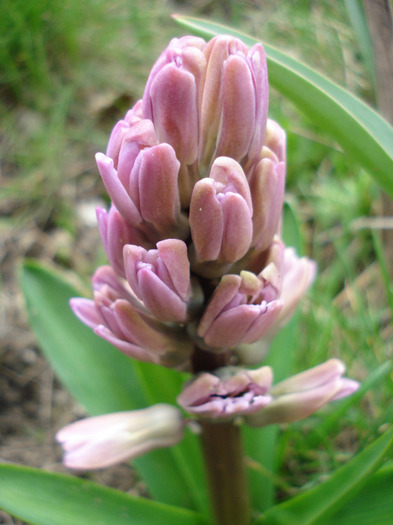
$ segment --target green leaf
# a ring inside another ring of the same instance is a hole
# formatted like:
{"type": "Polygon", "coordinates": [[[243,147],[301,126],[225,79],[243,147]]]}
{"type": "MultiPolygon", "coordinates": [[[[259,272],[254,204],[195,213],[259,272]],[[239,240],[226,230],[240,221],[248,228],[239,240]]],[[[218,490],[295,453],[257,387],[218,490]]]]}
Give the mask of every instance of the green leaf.
{"type": "MultiPolygon", "coordinates": [[[[25,262],[21,277],[21,284],[25,297],[30,321],[43,351],[59,378],[81,404],[93,415],[124,410],[133,410],[148,406],[153,402],[175,402],[175,389],[183,378],[173,370],[167,371],[156,365],[145,366],[127,357],[114,347],[97,336],[74,316],[69,306],[69,298],[81,295],[63,277],[35,262],[25,262]],[[154,397],[146,386],[149,382],[149,373],[151,389],[155,385],[156,391],[154,397]],[[145,372],[145,377],[140,376],[142,368],[145,372]],[[164,391],[164,395],[160,398],[159,391],[164,391]]],[[[193,482],[190,487],[192,476],[189,472],[184,472],[187,450],[180,454],[176,448],[155,450],[132,461],[147,484],[153,496],[161,501],[190,508],[195,508],[202,503],[193,482]],[[170,472],[170,476],[166,477],[157,475],[157,472],[170,472]]]]}
{"type": "Polygon", "coordinates": [[[175,525],[201,525],[206,523],[204,519],[200,514],[184,509],[133,496],[78,478],[15,465],[3,464],[0,468],[0,506],[8,512],[34,525],[130,525],[131,523],[141,525],[155,525],[159,523],[175,525]]]}
{"type": "Polygon", "coordinates": [[[58,274],[33,261],[27,261],[22,269],[21,284],[25,299],[30,322],[36,334],[43,352],[58,376],[77,400],[93,415],[117,411],[137,409],[148,405],[148,401],[140,388],[138,378],[135,372],[132,361],[111,345],[97,336],[75,316],[69,306],[69,299],[81,294],[58,274]]]}
{"type": "MultiPolygon", "coordinates": [[[[292,102],[311,119],[327,132],[340,144],[346,153],[359,163],[374,177],[377,182],[389,195],[393,197],[393,179],[390,175],[393,171],[393,128],[380,115],[359,99],[341,87],[302,63],[270,46],[264,44],[268,62],[270,84],[292,102]]],[[[241,38],[247,45],[253,45],[257,40],[240,32],[219,24],[196,18],[176,15],[175,20],[189,29],[206,37],[211,37],[218,34],[228,34],[241,38]]]]}
{"type": "Polygon", "coordinates": [[[382,468],[376,472],[362,489],[335,514],[325,521],[321,522],[321,525],[391,525],[393,514],[393,499],[392,495],[393,479],[393,465],[382,468]]]}
{"type": "Polygon", "coordinates": [[[283,503],[269,509],[261,518],[257,520],[255,525],[321,525],[336,512],[337,512],[357,494],[372,477],[383,461],[393,450],[393,426],[378,439],[345,465],[336,471],[329,479],[310,490],[283,503]]]}

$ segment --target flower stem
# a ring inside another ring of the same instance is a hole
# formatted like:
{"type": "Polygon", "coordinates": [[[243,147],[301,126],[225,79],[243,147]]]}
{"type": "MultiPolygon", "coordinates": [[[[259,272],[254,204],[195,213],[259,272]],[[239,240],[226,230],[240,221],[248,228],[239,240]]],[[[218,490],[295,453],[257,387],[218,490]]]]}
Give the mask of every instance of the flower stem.
{"type": "Polygon", "coordinates": [[[249,495],[244,461],[240,428],[232,422],[217,423],[207,422],[201,422],[202,433],[201,438],[207,472],[215,525],[250,525],[250,514],[249,495]]]}

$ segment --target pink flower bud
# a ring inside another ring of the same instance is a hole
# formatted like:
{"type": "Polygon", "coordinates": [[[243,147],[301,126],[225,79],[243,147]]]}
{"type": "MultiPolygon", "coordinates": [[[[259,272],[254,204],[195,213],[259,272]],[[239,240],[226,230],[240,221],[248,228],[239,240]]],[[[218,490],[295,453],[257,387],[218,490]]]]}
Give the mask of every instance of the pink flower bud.
{"type": "MultiPolygon", "coordinates": [[[[273,299],[271,283],[265,279],[250,272],[243,271],[240,275],[227,274],[222,277],[212,296],[202,317],[197,330],[198,336],[202,338],[206,344],[213,348],[223,348],[234,347],[240,343],[252,343],[262,338],[274,325],[283,305],[282,301],[278,297],[273,299]]],[[[275,269],[276,276],[268,278],[273,281],[279,277],[275,269]]]]}
{"type": "Polygon", "coordinates": [[[285,133],[280,126],[273,121],[268,120],[267,137],[270,145],[275,151],[269,148],[266,143],[262,151],[262,158],[255,167],[252,173],[250,183],[254,213],[253,220],[253,230],[254,232],[252,244],[258,251],[262,252],[269,247],[273,239],[274,235],[278,233],[279,226],[281,219],[285,187],[285,175],[286,167],[285,162],[278,157],[275,152],[285,158],[285,133]]]}
{"type": "Polygon", "coordinates": [[[167,48],[158,59],[151,72],[144,92],[142,110],[144,117],[152,121],[156,130],[157,136],[160,142],[167,142],[173,146],[180,162],[185,165],[192,164],[197,158],[197,142],[198,118],[197,95],[199,79],[206,65],[206,61],[202,51],[206,44],[202,39],[191,37],[184,37],[179,39],[173,39],[167,48]]]}
{"type": "Polygon", "coordinates": [[[209,178],[202,179],[195,185],[191,199],[189,216],[192,240],[199,261],[235,262],[245,255],[250,246],[252,235],[252,208],[250,191],[247,180],[241,167],[236,161],[227,157],[221,157],[216,159],[212,167],[209,178]]]}
{"type": "Polygon", "coordinates": [[[168,447],[176,444],[183,438],[184,424],[181,412],[173,406],[165,404],[157,404],[146,409],[102,415],[75,422],[61,429],[56,435],[56,439],[63,446],[65,453],[63,461],[68,468],[82,470],[98,469],[124,462],[158,448],[168,447]]]}
{"type": "Polygon", "coordinates": [[[292,316],[300,300],[308,290],[315,279],[317,268],[316,262],[305,257],[299,258],[293,248],[286,248],[284,252],[284,258],[282,271],[283,277],[281,298],[284,304],[283,308],[278,319],[278,325],[277,329],[286,324],[292,316]]]}
{"type": "Polygon", "coordinates": [[[244,370],[228,367],[216,370],[214,374],[210,373],[203,373],[195,378],[183,391],[177,398],[179,405],[192,414],[205,418],[211,418],[230,419],[238,415],[251,414],[261,409],[271,402],[272,397],[268,394],[272,381],[272,370],[266,366],[256,370],[244,370]]]}
{"type": "MultiPolygon", "coordinates": [[[[241,363],[249,365],[260,362],[265,356],[271,340],[277,333],[290,319],[294,313],[299,302],[311,285],[315,277],[316,271],[316,263],[306,257],[299,258],[293,248],[287,248],[279,238],[275,237],[273,242],[267,251],[260,255],[264,268],[257,276],[263,283],[265,301],[279,299],[281,303],[280,311],[264,334],[264,343],[253,346],[244,345],[236,350],[237,357],[241,363]]],[[[256,258],[249,267],[254,270],[262,263],[256,258]]],[[[250,274],[252,272],[242,272],[250,274]]]]}
{"type": "Polygon", "coordinates": [[[124,262],[127,279],[134,293],[144,304],[151,314],[162,321],[185,322],[188,316],[188,303],[191,297],[190,266],[187,255],[187,245],[181,240],[169,239],[157,243],[157,249],[147,251],[141,247],[133,245],[127,245],[124,249],[124,262]]]}
{"type": "Polygon", "coordinates": [[[181,368],[188,367],[188,362],[192,349],[192,345],[181,328],[171,328],[164,325],[150,316],[142,304],[119,280],[111,267],[105,266],[99,268],[93,276],[94,300],[79,298],[71,299],[70,303],[74,312],[80,320],[93,329],[95,333],[115,346],[127,355],[141,361],[156,363],[181,368]]]}
{"type": "Polygon", "coordinates": [[[106,155],[113,159],[115,168],[118,169],[120,157],[122,166],[119,176],[122,177],[123,171],[127,172],[131,171],[132,167],[139,152],[146,147],[150,147],[158,144],[158,142],[153,124],[150,120],[140,118],[135,113],[134,108],[127,113],[125,120],[120,120],[113,128],[107,147],[106,155]]]}
{"type": "Polygon", "coordinates": [[[119,276],[125,278],[123,255],[123,249],[125,244],[137,244],[149,248],[154,246],[141,231],[127,223],[113,204],[108,212],[102,208],[98,207],[96,211],[99,229],[108,259],[112,267],[119,276]]]}
{"type": "Polygon", "coordinates": [[[246,422],[252,426],[264,426],[269,424],[294,422],[310,415],[329,402],[351,394],[359,387],[358,382],[341,377],[345,371],[345,367],[342,362],[336,359],[331,359],[323,364],[301,373],[272,386],[273,374],[272,369],[266,366],[253,370],[244,370],[233,367],[225,367],[217,370],[213,373],[202,373],[187,384],[177,400],[180,406],[190,413],[205,418],[225,420],[240,416],[244,416],[246,422]]]}
{"type": "Polygon", "coordinates": [[[178,178],[179,163],[173,148],[166,144],[162,144],[150,148],[146,148],[139,153],[132,170],[129,174],[128,184],[130,194],[133,200],[140,211],[143,220],[153,225],[159,231],[164,231],[174,227],[180,212],[180,204],[179,193],[177,184],[178,178]]]}
{"type": "Polygon", "coordinates": [[[204,166],[208,167],[214,157],[225,155],[231,157],[241,163],[250,165],[257,159],[263,146],[267,116],[268,100],[268,88],[266,62],[263,48],[259,43],[250,49],[238,39],[230,36],[217,36],[208,42],[204,50],[207,62],[205,72],[200,85],[200,123],[199,146],[199,162],[204,166]]]}
{"type": "Polygon", "coordinates": [[[133,226],[137,226],[142,225],[143,221],[139,211],[119,178],[112,159],[101,153],[97,153],[96,158],[97,166],[106,189],[110,198],[125,220],[133,226]]]}
{"type": "Polygon", "coordinates": [[[352,394],[360,385],[355,381],[342,377],[345,371],[345,365],[337,359],[333,359],[281,382],[271,388],[269,392],[273,399],[271,403],[262,410],[251,415],[246,415],[246,422],[252,426],[263,426],[275,423],[290,423],[307,417],[328,403],[335,400],[352,394]]]}
{"type": "Polygon", "coordinates": [[[179,190],[177,185],[178,179],[179,164],[174,151],[168,144],[161,144],[140,150],[136,157],[132,154],[132,163],[126,153],[123,158],[123,152],[131,144],[127,142],[120,151],[117,171],[111,158],[99,153],[96,157],[98,167],[105,186],[114,204],[126,221],[131,225],[148,232],[150,237],[154,237],[154,232],[159,236],[169,236],[175,232],[180,236],[186,236],[188,229],[180,212],[179,190]]]}
{"type": "Polygon", "coordinates": [[[285,132],[278,123],[271,119],[267,119],[266,132],[264,147],[262,151],[262,157],[274,157],[279,162],[286,162],[286,134],[285,132]]]}

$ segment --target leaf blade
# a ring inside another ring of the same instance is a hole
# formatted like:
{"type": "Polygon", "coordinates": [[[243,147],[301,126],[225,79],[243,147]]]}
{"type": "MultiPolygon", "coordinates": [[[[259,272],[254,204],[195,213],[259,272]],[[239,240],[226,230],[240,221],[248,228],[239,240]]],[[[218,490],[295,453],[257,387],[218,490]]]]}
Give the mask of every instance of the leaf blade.
{"type": "Polygon", "coordinates": [[[368,483],[350,500],[335,514],[321,525],[391,525],[393,513],[393,499],[392,495],[393,479],[393,465],[382,468],[374,474],[368,483]]]}
{"type": "Polygon", "coordinates": [[[256,525],[294,525],[316,525],[322,523],[347,503],[371,478],[374,473],[380,466],[383,460],[393,451],[393,426],[379,438],[332,475],[325,481],[312,489],[270,509],[260,518],[256,521],[256,525]]]}
{"type": "Polygon", "coordinates": [[[68,304],[70,298],[78,295],[78,291],[73,287],[60,275],[34,261],[27,261],[22,269],[21,280],[21,287],[25,297],[29,320],[36,334],[43,352],[58,376],[78,401],[93,415],[117,411],[137,409],[147,405],[147,400],[139,388],[132,361],[108,343],[97,336],[74,316],[68,304]]]}
{"type": "Polygon", "coordinates": [[[128,525],[133,522],[142,525],[152,525],[160,522],[183,525],[202,525],[206,522],[202,516],[192,511],[133,496],[78,478],[10,464],[2,464],[0,468],[0,506],[10,513],[30,523],[37,525],[86,525],[93,523],[97,525],[128,525]]]}

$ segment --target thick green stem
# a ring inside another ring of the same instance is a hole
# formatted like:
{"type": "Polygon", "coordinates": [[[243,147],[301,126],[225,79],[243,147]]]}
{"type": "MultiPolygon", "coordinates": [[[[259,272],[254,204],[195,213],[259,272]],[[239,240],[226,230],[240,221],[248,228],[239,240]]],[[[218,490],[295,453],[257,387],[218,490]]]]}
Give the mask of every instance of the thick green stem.
{"type": "Polygon", "coordinates": [[[216,525],[250,525],[250,511],[249,494],[245,469],[240,428],[232,422],[219,423],[201,422],[202,431],[201,438],[208,478],[213,513],[216,525]]]}

